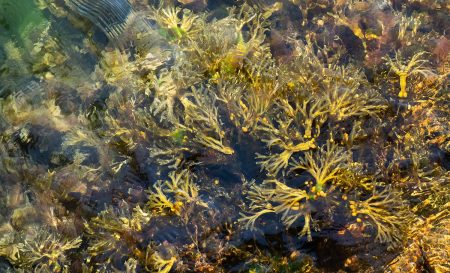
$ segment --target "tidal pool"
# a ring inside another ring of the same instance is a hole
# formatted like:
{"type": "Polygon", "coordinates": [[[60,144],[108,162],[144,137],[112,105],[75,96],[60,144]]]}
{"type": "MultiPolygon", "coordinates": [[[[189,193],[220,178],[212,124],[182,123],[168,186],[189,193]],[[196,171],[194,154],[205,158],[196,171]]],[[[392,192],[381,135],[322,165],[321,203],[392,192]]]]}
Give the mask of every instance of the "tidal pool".
{"type": "Polygon", "coordinates": [[[249,272],[450,272],[450,144],[449,140],[450,6],[446,1],[416,0],[407,1],[185,0],[152,1],[132,0],[0,0],[0,272],[249,272]]]}

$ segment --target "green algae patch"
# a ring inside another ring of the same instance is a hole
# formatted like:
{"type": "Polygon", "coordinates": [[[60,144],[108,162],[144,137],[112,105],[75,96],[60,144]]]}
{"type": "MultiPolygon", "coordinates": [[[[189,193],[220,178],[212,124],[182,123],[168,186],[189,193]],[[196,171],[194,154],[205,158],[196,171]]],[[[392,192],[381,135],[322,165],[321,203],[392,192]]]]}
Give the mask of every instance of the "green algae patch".
{"type": "Polygon", "coordinates": [[[4,31],[9,33],[10,36],[18,41],[23,46],[29,46],[28,41],[30,35],[42,32],[48,22],[41,10],[38,9],[34,0],[18,0],[16,1],[0,0],[0,26],[4,31]]]}

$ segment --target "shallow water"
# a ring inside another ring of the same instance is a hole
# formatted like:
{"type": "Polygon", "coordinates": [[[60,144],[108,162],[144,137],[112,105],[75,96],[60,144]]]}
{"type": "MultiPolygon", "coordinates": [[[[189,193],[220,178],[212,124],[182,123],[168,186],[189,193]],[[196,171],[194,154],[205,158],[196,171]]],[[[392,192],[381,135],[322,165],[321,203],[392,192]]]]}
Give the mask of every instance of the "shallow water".
{"type": "Polygon", "coordinates": [[[373,272],[450,272],[450,185],[449,102],[450,42],[449,5],[444,1],[188,1],[66,0],[0,0],[0,272],[373,272]]]}

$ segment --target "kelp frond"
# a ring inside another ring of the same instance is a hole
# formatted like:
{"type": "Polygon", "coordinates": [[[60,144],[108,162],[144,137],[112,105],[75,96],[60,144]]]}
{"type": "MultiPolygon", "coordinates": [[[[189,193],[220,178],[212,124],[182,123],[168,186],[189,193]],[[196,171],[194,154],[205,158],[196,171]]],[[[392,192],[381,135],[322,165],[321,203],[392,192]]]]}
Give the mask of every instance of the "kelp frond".
{"type": "Polygon", "coordinates": [[[22,233],[16,233],[4,235],[0,240],[0,256],[6,256],[11,263],[22,268],[29,268],[27,269],[45,267],[58,272],[68,267],[66,255],[67,255],[69,251],[79,248],[81,244],[81,238],[68,239],[47,230],[38,228],[32,228],[27,231],[22,233]]]}
{"type": "Polygon", "coordinates": [[[131,256],[143,261],[144,257],[143,251],[137,247],[138,234],[142,231],[145,225],[148,224],[152,217],[150,213],[138,206],[133,209],[118,210],[109,208],[101,212],[95,217],[85,224],[85,229],[86,235],[92,240],[87,250],[90,256],[95,258],[98,262],[127,256],[131,256]]]}
{"type": "Polygon", "coordinates": [[[169,33],[171,37],[179,43],[184,39],[191,39],[200,28],[204,27],[205,20],[206,19],[195,14],[191,11],[187,9],[183,9],[176,7],[170,5],[165,7],[161,5],[159,7],[153,9],[150,17],[154,20],[164,29],[169,33]]]}
{"type": "Polygon", "coordinates": [[[146,258],[146,264],[151,266],[147,266],[147,270],[150,270],[150,267],[158,273],[169,273],[177,260],[177,256],[171,256],[171,251],[166,250],[164,251],[155,251],[154,250],[152,254],[147,253],[146,258]]]}
{"type": "Polygon", "coordinates": [[[315,185],[313,189],[318,193],[323,192],[325,185],[338,177],[338,172],[349,163],[350,156],[349,152],[338,146],[333,142],[327,141],[326,145],[315,151],[306,151],[303,158],[301,156],[299,160],[292,163],[292,170],[301,169],[305,170],[313,177],[315,185]]]}
{"type": "Polygon", "coordinates": [[[298,109],[304,121],[304,133],[303,137],[306,139],[317,138],[320,134],[320,129],[323,124],[327,118],[327,105],[324,100],[320,99],[315,100],[309,99],[302,102],[302,105],[298,109]]]}
{"type": "Polygon", "coordinates": [[[200,198],[198,195],[198,186],[194,183],[192,174],[187,170],[180,171],[174,171],[169,174],[169,179],[165,181],[158,181],[153,187],[153,189],[148,191],[149,195],[149,200],[147,204],[150,210],[154,211],[156,214],[161,215],[172,214],[180,216],[182,211],[183,207],[190,203],[195,203],[202,206],[207,206],[200,198]]]}
{"type": "Polygon", "coordinates": [[[413,55],[409,61],[405,62],[401,60],[401,56],[399,52],[395,52],[395,58],[386,57],[386,64],[390,67],[390,71],[397,75],[399,79],[400,90],[398,94],[399,98],[405,98],[408,96],[407,91],[407,78],[412,75],[421,75],[425,77],[435,76],[435,73],[431,69],[426,66],[429,62],[421,57],[427,53],[423,51],[420,51],[413,55]]]}
{"type": "Polygon", "coordinates": [[[217,88],[218,98],[225,103],[230,114],[230,119],[238,129],[245,133],[249,133],[254,132],[259,122],[272,107],[275,103],[281,89],[281,86],[276,78],[278,70],[271,59],[265,56],[253,63],[249,63],[245,73],[239,73],[236,78],[230,79],[217,79],[217,88]]]}
{"type": "Polygon", "coordinates": [[[398,273],[403,272],[416,272],[422,269],[425,262],[427,267],[439,273],[448,272],[450,269],[450,264],[449,260],[450,254],[450,249],[447,242],[450,240],[450,216],[449,214],[450,202],[440,207],[440,211],[424,219],[420,219],[412,224],[407,237],[407,244],[402,251],[385,269],[386,272],[398,273]]]}
{"type": "Polygon", "coordinates": [[[389,187],[387,187],[380,191],[375,189],[370,197],[364,200],[350,201],[350,208],[352,212],[352,216],[358,217],[367,224],[373,227],[376,233],[375,238],[378,242],[391,244],[395,246],[402,242],[405,230],[410,219],[407,206],[399,195],[399,192],[389,187]]]}
{"type": "Polygon", "coordinates": [[[297,220],[303,218],[304,224],[300,234],[302,236],[307,236],[308,241],[312,241],[311,232],[311,224],[312,220],[309,202],[310,195],[306,190],[292,188],[281,182],[275,179],[270,179],[263,182],[261,186],[251,183],[250,188],[247,194],[247,197],[251,202],[249,206],[250,211],[246,214],[243,214],[239,221],[246,222],[245,227],[254,229],[255,227],[256,220],[265,214],[269,213],[273,213],[281,215],[281,219],[287,228],[291,227],[297,220]]]}
{"type": "MultiPolygon", "coordinates": [[[[257,131],[262,135],[261,139],[271,151],[269,155],[258,154],[257,157],[260,161],[261,166],[265,169],[272,175],[276,175],[282,170],[286,169],[292,157],[295,153],[308,151],[308,150],[317,148],[315,138],[304,139],[304,135],[300,132],[309,133],[305,128],[310,128],[311,123],[304,123],[306,121],[302,115],[301,104],[292,105],[289,101],[282,99],[277,104],[281,114],[277,114],[278,119],[272,121],[267,118],[263,118],[257,127],[257,131]]],[[[317,125],[320,126],[320,121],[317,125]]]]}
{"type": "Polygon", "coordinates": [[[229,10],[229,16],[218,20],[213,20],[204,24],[194,36],[186,43],[184,51],[187,57],[199,70],[202,74],[214,77],[224,76],[222,77],[232,76],[237,70],[243,66],[246,59],[259,58],[268,52],[268,47],[264,45],[264,33],[265,29],[262,25],[264,20],[259,14],[255,14],[251,8],[247,6],[240,9],[233,8],[229,10]],[[245,26],[249,29],[244,29],[245,26]]]}
{"type": "Polygon", "coordinates": [[[345,120],[352,117],[375,116],[387,108],[382,97],[373,90],[362,90],[357,86],[334,86],[324,92],[327,108],[331,116],[333,116],[337,121],[345,120]]]}
{"type": "Polygon", "coordinates": [[[229,155],[234,153],[234,150],[230,147],[225,145],[224,140],[225,132],[222,128],[222,124],[219,119],[218,110],[216,102],[217,100],[216,95],[209,92],[204,88],[192,88],[190,92],[186,94],[180,99],[184,109],[184,124],[180,124],[180,126],[185,128],[195,136],[194,141],[204,146],[223,153],[229,155]]]}

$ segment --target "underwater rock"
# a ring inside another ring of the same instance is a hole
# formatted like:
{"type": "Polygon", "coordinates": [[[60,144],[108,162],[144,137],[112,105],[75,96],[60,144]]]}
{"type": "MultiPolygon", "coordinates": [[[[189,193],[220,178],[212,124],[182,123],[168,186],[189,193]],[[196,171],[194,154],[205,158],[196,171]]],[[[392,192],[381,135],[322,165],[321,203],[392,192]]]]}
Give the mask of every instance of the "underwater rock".
{"type": "Polygon", "coordinates": [[[15,272],[13,268],[9,262],[5,259],[4,258],[0,258],[0,272],[5,273],[11,273],[15,272]]]}
{"type": "Polygon", "coordinates": [[[199,11],[203,10],[207,7],[208,3],[208,1],[206,0],[178,0],[179,3],[183,4],[184,7],[197,11],[199,11]]]}
{"type": "Polygon", "coordinates": [[[337,28],[337,32],[344,45],[347,50],[355,60],[359,60],[360,61],[364,60],[365,53],[364,51],[364,47],[362,41],[355,35],[354,34],[350,28],[345,26],[338,26],[337,28]]]}
{"type": "MultiPolygon", "coordinates": [[[[0,0],[0,6],[25,14],[18,6],[34,1],[48,20],[16,37],[2,25],[4,9],[0,9],[0,258],[0,272],[160,272],[382,272],[405,272],[408,267],[422,273],[426,262],[432,272],[448,272],[449,190],[448,78],[450,41],[436,25],[444,22],[430,13],[438,8],[405,1],[395,10],[396,1],[258,0],[17,0],[17,5],[7,0],[0,0]]],[[[20,22],[10,13],[7,20],[20,22]]]]}

